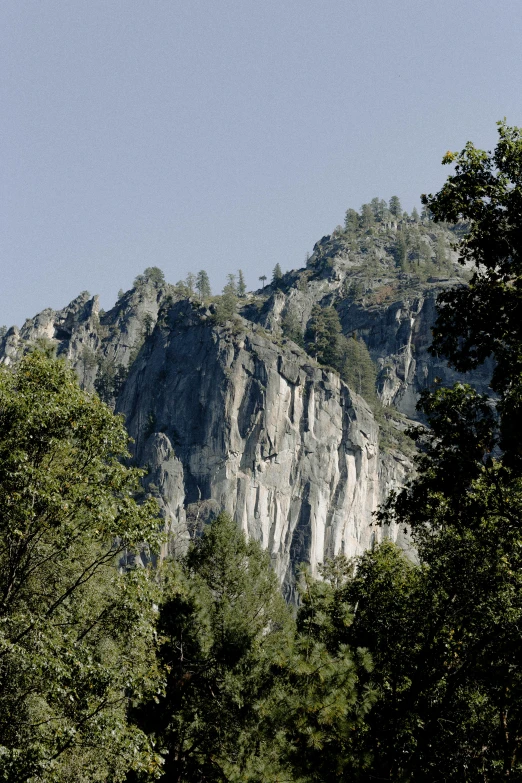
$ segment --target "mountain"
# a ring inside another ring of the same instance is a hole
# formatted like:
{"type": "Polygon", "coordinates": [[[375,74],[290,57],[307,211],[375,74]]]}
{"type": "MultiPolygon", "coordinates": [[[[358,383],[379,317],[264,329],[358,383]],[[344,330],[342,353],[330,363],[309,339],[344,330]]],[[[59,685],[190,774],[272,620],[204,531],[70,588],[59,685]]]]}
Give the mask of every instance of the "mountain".
{"type": "MultiPolygon", "coordinates": [[[[377,215],[365,226],[364,209],[355,226],[349,222],[316,244],[305,268],[275,276],[271,285],[238,299],[230,287],[224,296],[202,301],[183,284],[167,285],[160,270],[149,268],[107,313],[99,311],[98,300],[84,292],[61,311],[46,310],[5,334],[0,343],[0,362],[14,363],[28,344],[49,343],[76,368],[82,386],[97,393],[126,418],[136,462],[148,469],[145,489],[158,498],[170,535],[170,551],[185,549],[188,537],[216,511],[225,507],[245,531],[268,548],[287,597],[292,598],[297,566],[306,560],[312,567],[340,551],[352,557],[386,535],[408,547],[408,534],[401,529],[383,530],[372,525],[372,513],[392,488],[402,485],[412,469],[412,446],[403,431],[416,416],[415,403],[420,391],[438,380],[447,385],[462,378],[428,353],[437,295],[444,287],[465,284],[467,271],[456,264],[454,244],[465,227],[437,226],[428,217],[377,215]],[[313,327],[323,313],[340,325],[338,366],[324,366],[313,327]],[[369,370],[373,388],[358,383],[364,366],[369,370]]],[[[463,379],[487,391],[491,366],[463,379]]]]}

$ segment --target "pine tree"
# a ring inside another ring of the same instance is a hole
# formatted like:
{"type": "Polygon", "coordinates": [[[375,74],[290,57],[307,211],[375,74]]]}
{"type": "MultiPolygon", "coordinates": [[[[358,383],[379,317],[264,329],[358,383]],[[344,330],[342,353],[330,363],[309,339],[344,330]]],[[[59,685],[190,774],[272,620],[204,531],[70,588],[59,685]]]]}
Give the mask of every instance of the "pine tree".
{"type": "Polygon", "coordinates": [[[272,284],[276,289],[280,286],[282,279],[283,276],[281,268],[279,263],[277,263],[273,271],[272,284]]]}
{"type": "Polygon", "coordinates": [[[351,337],[344,342],[344,360],[341,373],[342,378],[355,392],[363,397],[370,405],[374,405],[377,400],[376,389],[376,369],[368,350],[364,340],[351,337]]]}
{"type": "Polygon", "coordinates": [[[340,321],[337,311],[332,307],[323,308],[315,304],[312,310],[311,317],[308,323],[305,338],[307,352],[322,364],[329,366],[339,371],[342,366],[342,361],[344,344],[340,321]]]}
{"type": "Polygon", "coordinates": [[[369,204],[363,204],[361,208],[361,224],[363,229],[366,230],[370,229],[375,223],[374,214],[372,208],[369,204]]]}
{"type": "Polygon", "coordinates": [[[246,294],[246,285],[243,272],[241,269],[238,272],[237,294],[240,298],[244,298],[246,294]]]}
{"type": "Polygon", "coordinates": [[[402,216],[402,209],[400,201],[398,196],[392,196],[389,202],[389,211],[399,220],[402,216]]]}
{"type": "Polygon", "coordinates": [[[186,286],[190,296],[193,296],[196,282],[196,276],[191,272],[190,271],[187,275],[185,280],[186,286]]]}
{"type": "Polygon", "coordinates": [[[348,209],[345,216],[345,228],[346,232],[352,235],[356,234],[360,224],[360,217],[357,211],[352,209],[348,209]]]}
{"type": "Polygon", "coordinates": [[[216,302],[216,308],[215,319],[217,323],[224,324],[227,320],[231,320],[236,315],[237,301],[237,289],[236,278],[234,274],[227,274],[227,282],[224,287],[221,297],[216,302]]]}
{"type": "Polygon", "coordinates": [[[287,306],[282,319],[281,326],[284,337],[293,341],[302,347],[304,346],[302,325],[295,312],[292,308],[287,306]]]}
{"type": "Polygon", "coordinates": [[[270,566],[268,553],[255,541],[248,541],[230,517],[222,513],[206,529],[203,536],[194,542],[186,558],[168,565],[165,588],[158,621],[159,656],[166,678],[165,694],[136,711],[135,718],[146,730],[154,734],[158,750],[164,757],[164,780],[202,781],[248,780],[248,769],[265,764],[263,756],[269,757],[272,743],[259,732],[259,705],[274,687],[274,677],[282,659],[288,659],[292,620],[280,593],[275,575],[270,566]]]}
{"type": "Polygon", "coordinates": [[[435,261],[438,268],[445,271],[448,271],[449,265],[448,253],[446,243],[444,236],[441,233],[437,238],[435,250],[435,261]]]}
{"type": "Polygon", "coordinates": [[[204,270],[200,270],[197,275],[196,280],[196,288],[201,299],[205,300],[211,297],[212,293],[208,273],[204,270]]]}

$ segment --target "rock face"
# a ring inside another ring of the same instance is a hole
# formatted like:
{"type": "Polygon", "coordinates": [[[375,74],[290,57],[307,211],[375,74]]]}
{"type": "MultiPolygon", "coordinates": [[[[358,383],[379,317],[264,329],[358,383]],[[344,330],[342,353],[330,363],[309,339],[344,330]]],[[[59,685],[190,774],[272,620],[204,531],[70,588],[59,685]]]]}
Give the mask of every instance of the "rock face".
{"type": "Polygon", "coordinates": [[[128,370],[144,341],[152,331],[157,319],[160,306],[171,294],[171,286],[165,285],[158,286],[144,281],[121,297],[113,308],[107,313],[100,311],[98,297],[85,292],[81,294],[64,309],[57,311],[48,308],[33,318],[27,319],[22,328],[12,327],[0,342],[0,362],[8,365],[19,359],[26,347],[32,345],[50,345],[55,349],[57,356],[65,358],[76,371],[83,388],[89,391],[96,389],[106,401],[113,404],[118,394],[128,370]]]}
{"type": "Polygon", "coordinates": [[[375,257],[371,266],[359,248],[353,250],[342,237],[324,237],[315,247],[306,270],[298,270],[285,275],[283,288],[273,291],[260,311],[248,305],[243,313],[274,334],[282,334],[285,315],[291,312],[304,333],[314,305],[327,306],[334,305],[340,317],[343,333],[363,339],[378,370],[377,391],[384,406],[392,406],[410,418],[417,419],[416,403],[422,390],[431,387],[436,379],[444,386],[450,386],[459,381],[469,383],[482,393],[490,393],[489,384],[493,367],[490,361],[466,376],[455,372],[443,360],[432,356],[428,350],[432,340],[431,328],[436,319],[436,301],[438,294],[449,287],[463,285],[464,270],[455,261],[457,254],[452,251],[446,277],[429,277],[422,281],[411,274],[397,272],[394,256],[387,243],[389,236],[385,233],[373,239],[375,257]]]}
{"type": "Polygon", "coordinates": [[[379,451],[378,427],[368,406],[332,373],[320,368],[291,341],[279,346],[245,324],[231,328],[212,325],[208,312],[183,302],[173,306],[158,325],[134,365],[116,407],[124,414],[135,445],[137,463],[149,466],[147,484],[158,496],[173,534],[173,546],[183,546],[188,523],[214,509],[225,508],[248,534],[268,548],[288,598],[292,596],[296,566],[306,560],[314,568],[326,558],[340,552],[351,556],[361,552],[384,534],[403,540],[400,530],[384,531],[372,526],[372,513],[391,487],[402,484],[411,465],[399,454],[379,451]]]}
{"type": "Polygon", "coordinates": [[[424,253],[425,277],[416,274],[420,264],[412,257],[409,273],[398,267],[394,253],[398,225],[385,225],[354,240],[347,235],[333,235],[318,242],[305,270],[296,270],[239,303],[239,315],[218,326],[216,313],[187,298],[186,285],[167,286],[159,269],[154,277],[140,276],[132,290],[121,296],[110,312],[99,313],[97,298],[84,293],[61,311],[46,310],[0,339],[0,362],[15,363],[28,344],[43,340],[52,343],[76,370],[85,389],[97,391],[106,402],[125,415],[138,464],[147,468],[146,489],[158,498],[171,536],[170,550],[184,549],[192,530],[224,507],[247,533],[268,548],[287,597],[293,598],[296,568],[305,560],[315,571],[319,562],[337,553],[356,555],[385,535],[408,547],[404,530],[383,530],[372,525],[372,514],[391,489],[404,483],[413,465],[393,444],[403,443],[389,431],[384,438],[368,404],[348,388],[334,372],[320,366],[295,343],[303,337],[314,306],[335,306],[345,335],[363,339],[378,370],[377,390],[383,405],[415,419],[418,394],[438,377],[445,386],[462,379],[487,392],[490,366],[463,378],[428,353],[438,291],[464,282],[450,255],[441,265],[447,278],[428,276],[445,235],[426,222],[423,229],[402,225],[402,232],[413,231],[417,255],[424,253]],[[291,321],[292,340],[285,339],[291,321]]]}

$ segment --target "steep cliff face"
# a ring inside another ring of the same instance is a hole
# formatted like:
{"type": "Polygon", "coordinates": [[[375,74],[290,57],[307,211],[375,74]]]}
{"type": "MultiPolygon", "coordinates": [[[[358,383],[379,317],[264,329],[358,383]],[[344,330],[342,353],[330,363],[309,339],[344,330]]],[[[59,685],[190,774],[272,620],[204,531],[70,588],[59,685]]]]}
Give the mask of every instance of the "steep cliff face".
{"type": "Polygon", "coordinates": [[[423,228],[403,223],[401,231],[410,237],[411,252],[402,266],[397,264],[398,224],[385,224],[354,236],[341,230],[317,243],[305,269],[297,270],[239,302],[239,313],[224,325],[217,325],[216,309],[186,298],[186,286],[165,284],[161,270],[151,269],[107,313],[99,312],[97,299],[83,293],[62,311],[45,310],[19,329],[12,328],[0,342],[0,362],[15,363],[28,344],[48,340],[76,369],[81,383],[124,414],[134,443],[136,463],[148,468],[147,490],[158,497],[171,536],[170,549],[184,549],[192,530],[221,508],[227,509],[247,533],[267,546],[287,596],[292,597],[296,567],[305,560],[314,568],[327,557],[340,552],[354,556],[385,535],[409,546],[403,530],[383,530],[372,525],[372,513],[392,488],[402,485],[412,468],[410,460],[394,446],[405,441],[395,435],[405,422],[394,424],[379,412],[379,426],[366,402],[350,390],[335,373],[319,365],[292,340],[302,342],[314,305],[336,307],[344,334],[364,341],[377,368],[377,391],[384,406],[415,419],[418,394],[438,377],[444,385],[462,379],[487,392],[491,367],[487,366],[467,377],[459,376],[428,353],[437,293],[447,286],[462,285],[465,279],[452,251],[440,256],[441,243],[449,248],[448,229],[437,230],[427,221],[423,228]]]}
{"type": "MultiPolygon", "coordinates": [[[[295,568],[304,560],[315,566],[327,557],[340,552],[351,556],[364,550],[384,532],[372,526],[372,513],[391,487],[402,484],[411,465],[399,454],[379,451],[378,427],[368,406],[332,373],[322,369],[290,341],[279,346],[246,323],[216,327],[205,309],[193,309],[187,301],[168,309],[136,360],[116,408],[125,415],[134,442],[137,462],[150,468],[146,483],[159,498],[173,535],[173,546],[183,546],[188,524],[221,507],[234,516],[241,527],[270,550],[274,566],[289,596],[293,592],[295,568]]],[[[403,531],[393,530],[385,533],[402,540],[403,531]]]]}

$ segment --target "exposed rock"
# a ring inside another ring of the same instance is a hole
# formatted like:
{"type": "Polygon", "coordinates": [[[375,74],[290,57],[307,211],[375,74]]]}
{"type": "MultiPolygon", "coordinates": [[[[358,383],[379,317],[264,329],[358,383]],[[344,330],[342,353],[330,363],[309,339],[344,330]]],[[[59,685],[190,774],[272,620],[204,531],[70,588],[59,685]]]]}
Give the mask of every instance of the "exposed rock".
{"type": "MultiPolygon", "coordinates": [[[[375,234],[360,236],[357,243],[339,233],[317,243],[305,269],[287,273],[282,279],[242,301],[241,315],[224,325],[216,325],[216,306],[202,307],[165,283],[141,276],[135,288],[123,295],[108,313],[99,313],[97,298],[82,294],[62,311],[45,310],[18,330],[12,327],[0,341],[0,362],[15,363],[30,342],[48,341],[73,365],[85,389],[96,389],[102,398],[126,416],[137,463],[148,468],[147,490],[158,497],[171,537],[171,550],[184,549],[191,532],[223,507],[230,512],[245,531],[267,546],[287,596],[293,597],[296,569],[303,560],[315,570],[326,557],[342,552],[352,557],[386,535],[408,548],[408,535],[401,529],[383,530],[372,525],[372,514],[390,490],[403,484],[412,468],[410,460],[390,444],[385,451],[378,443],[394,444],[394,437],[379,438],[379,427],[367,403],[348,388],[335,373],[321,367],[293,342],[284,338],[285,322],[304,333],[314,305],[335,306],[345,335],[364,340],[378,369],[378,393],[383,403],[413,418],[419,393],[438,379],[447,386],[460,378],[487,392],[491,366],[463,378],[428,353],[437,295],[444,287],[464,284],[454,253],[445,261],[446,278],[399,271],[393,252],[397,236],[407,229],[392,222],[375,234]]],[[[425,223],[423,237],[426,270],[442,232],[425,223]]]]}
{"type": "Polygon", "coordinates": [[[149,467],[148,483],[157,491],[176,544],[181,546],[187,530],[186,508],[194,513],[200,503],[208,509],[224,508],[234,516],[241,527],[269,549],[274,566],[289,597],[294,589],[294,572],[302,560],[311,563],[313,569],[327,557],[342,552],[350,556],[361,552],[384,534],[404,540],[401,530],[384,531],[372,526],[372,513],[390,488],[401,484],[411,466],[400,454],[379,451],[378,425],[363,399],[353,394],[337,375],[322,369],[292,343],[279,346],[252,330],[249,324],[215,327],[183,301],[170,309],[163,325],[157,327],[135,362],[116,409],[125,414],[130,433],[134,439],[136,462],[149,467]]]}

